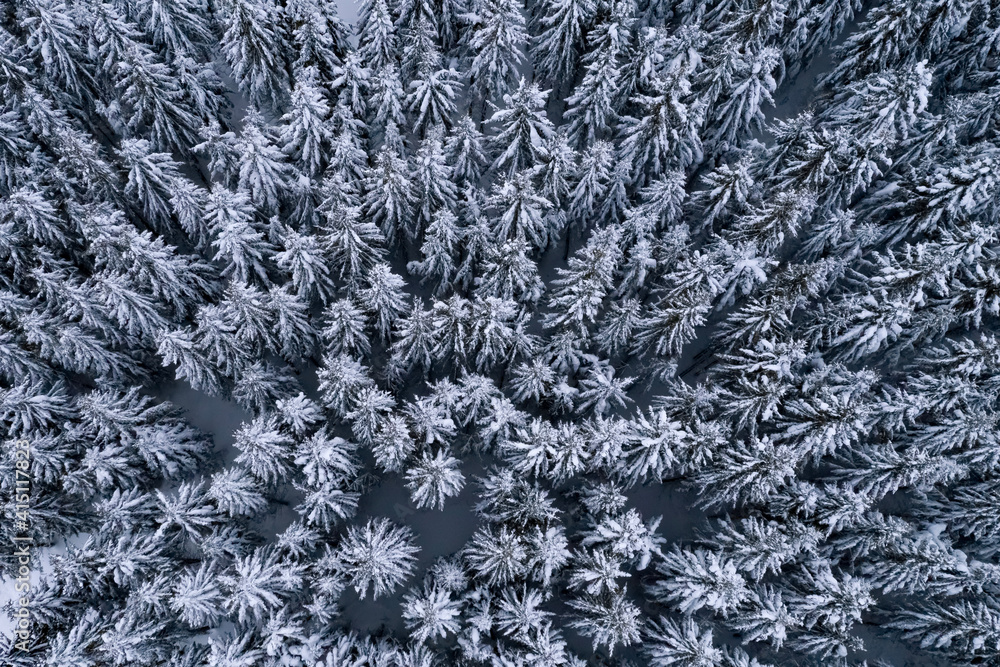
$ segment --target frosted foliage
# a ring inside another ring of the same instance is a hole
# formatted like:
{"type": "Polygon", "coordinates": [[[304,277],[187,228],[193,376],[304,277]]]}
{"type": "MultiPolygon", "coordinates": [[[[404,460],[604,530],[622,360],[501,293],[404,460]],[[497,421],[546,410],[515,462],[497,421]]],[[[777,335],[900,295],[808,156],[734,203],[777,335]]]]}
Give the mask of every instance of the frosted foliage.
{"type": "Polygon", "coordinates": [[[1000,235],[999,10],[996,0],[681,0],[27,0],[6,3],[0,34],[0,432],[0,543],[31,546],[0,565],[0,664],[15,667],[518,667],[1000,664],[1000,235]]]}
{"type": "Polygon", "coordinates": [[[407,528],[395,525],[387,519],[370,520],[365,526],[351,526],[344,541],[338,548],[338,555],[352,584],[360,596],[364,599],[370,587],[374,598],[378,598],[392,591],[404,581],[413,570],[416,554],[420,549],[413,544],[412,532],[407,528]]]}
{"type": "Polygon", "coordinates": [[[431,639],[443,638],[459,629],[460,605],[452,599],[448,591],[433,587],[422,592],[411,593],[404,597],[402,614],[414,638],[421,642],[431,639]]]}
{"type": "Polygon", "coordinates": [[[442,509],[447,498],[458,495],[465,483],[465,477],[458,468],[461,461],[439,450],[432,456],[426,453],[406,474],[406,484],[410,491],[412,500],[417,507],[427,507],[442,509]]]}

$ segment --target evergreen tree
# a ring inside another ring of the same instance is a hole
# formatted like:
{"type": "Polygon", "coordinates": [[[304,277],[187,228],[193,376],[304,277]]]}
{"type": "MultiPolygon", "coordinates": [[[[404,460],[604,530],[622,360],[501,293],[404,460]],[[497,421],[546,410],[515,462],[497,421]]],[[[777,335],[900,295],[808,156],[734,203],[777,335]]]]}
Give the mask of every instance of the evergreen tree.
{"type": "Polygon", "coordinates": [[[497,172],[505,171],[510,175],[520,171],[534,167],[539,161],[543,143],[552,137],[554,129],[544,112],[545,101],[549,91],[541,91],[535,84],[529,84],[522,78],[515,93],[503,95],[504,108],[496,111],[490,119],[490,123],[498,128],[496,136],[492,140],[496,147],[497,158],[493,162],[491,169],[497,172]]]}
{"type": "Polygon", "coordinates": [[[329,254],[330,266],[339,267],[337,277],[354,281],[358,280],[363,272],[381,260],[385,252],[385,238],[375,223],[363,221],[361,207],[336,207],[329,212],[323,235],[319,238],[329,254]]]}
{"type": "Polygon", "coordinates": [[[393,129],[405,123],[405,117],[404,113],[406,98],[397,66],[390,64],[374,71],[370,80],[370,95],[372,102],[370,106],[374,114],[369,121],[369,129],[373,138],[378,137],[384,142],[390,141],[393,129]]]}
{"type": "Polygon", "coordinates": [[[437,347],[437,331],[430,312],[426,311],[416,299],[409,314],[396,320],[396,333],[391,349],[389,376],[402,376],[412,371],[418,365],[426,372],[431,366],[434,352],[437,347]]]}
{"type": "Polygon", "coordinates": [[[329,108],[319,88],[315,86],[310,74],[316,70],[308,70],[305,76],[298,81],[292,93],[288,112],[281,118],[283,126],[280,137],[281,151],[292,159],[302,173],[312,176],[318,175],[325,165],[325,147],[330,138],[330,128],[325,122],[329,113],[329,108]]]}
{"type": "Polygon", "coordinates": [[[653,95],[638,95],[635,101],[642,111],[641,118],[625,117],[619,156],[633,167],[632,179],[643,184],[649,179],[674,168],[684,169],[702,159],[702,144],[698,133],[704,119],[704,108],[700,102],[690,97],[690,84],[686,77],[679,73],[672,73],[664,79],[656,81],[653,95]]]}
{"type": "Polygon", "coordinates": [[[166,3],[161,0],[151,0],[151,2],[134,7],[139,24],[144,27],[155,45],[162,45],[172,54],[188,53],[195,54],[202,52],[211,42],[210,18],[206,15],[205,8],[189,0],[182,0],[172,3],[166,3]]]}
{"type": "Polygon", "coordinates": [[[422,63],[409,85],[410,89],[406,97],[406,103],[410,114],[415,116],[414,125],[422,132],[426,132],[428,125],[440,125],[447,129],[454,123],[452,119],[457,109],[456,100],[459,90],[459,80],[457,72],[451,68],[434,68],[431,64],[426,65],[422,63]]]}
{"type": "Polygon", "coordinates": [[[26,6],[18,12],[17,28],[24,33],[28,52],[34,61],[41,63],[41,69],[47,78],[71,95],[86,98],[90,96],[93,83],[88,68],[89,60],[86,56],[69,6],[59,0],[40,0],[26,6]]]}
{"type": "MultiPolygon", "coordinates": [[[[688,616],[682,625],[662,617],[656,621],[651,622],[645,633],[652,642],[646,647],[644,653],[656,666],[673,664],[684,665],[709,664],[723,664],[723,651],[713,646],[711,630],[704,631],[688,616]]],[[[727,664],[739,664],[734,662],[727,664]]]]}
{"type": "Polygon", "coordinates": [[[572,143],[579,148],[593,144],[595,140],[611,134],[611,127],[619,117],[616,111],[621,93],[621,71],[618,61],[618,54],[610,49],[597,49],[589,60],[582,80],[567,99],[567,109],[565,115],[570,122],[567,131],[572,143]]]}
{"type": "Polygon", "coordinates": [[[456,216],[450,210],[444,209],[435,213],[424,234],[424,241],[421,247],[422,259],[418,262],[407,263],[407,270],[411,273],[421,276],[421,281],[436,281],[435,296],[443,294],[450,284],[456,269],[455,264],[461,233],[456,216]]]}
{"type": "Polygon", "coordinates": [[[359,17],[359,53],[367,67],[373,72],[377,72],[390,65],[395,65],[398,58],[396,27],[390,11],[389,4],[386,0],[374,0],[371,4],[366,3],[367,12],[359,17]]]}
{"type": "Polygon", "coordinates": [[[544,289],[544,285],[538,275],[538,267],[529,256],[531,247],[524,238],[516,238],[498,247],[490,247],[483,258],[481,273],[476,286],[476,294],[486,295],[533,304],[539,300],[544,289]]]}
{"type": "Polygon", "coordinates": [[[413,236],[420,236],[438,212],[451,211],[455,210],[457,193],[452,177],[452,170],[447,164],[440,129],[435,129],[430,131],[421,143],[414,159],[413,184],[417,193],[416,197],[417,211],[415,226],[418,231],[413,236]]]}
{"type": "Polygon", "coordinates": [[[363,600],[370,586],[375,599],[392,591],[408,577],[414,567],[415,555],[419,550],[412,542],[412,534],[409,529],[393,525],[388,519],[369,520],[364,527],[350,527],[345,539],[338,548],[338,555],[345,567],[353,585],[363,600]]]}
{"type": "Polygon", "coordinates": [[[584,34],[596,12],[596,3],[586,0],[549,0],[544,2],[537,16],[537,34],[531,45],[532,59],[541,79],[548,83],[555,84],[565,80],[574,74],[584,43],[584,34]]]}
{"type": "Polygon", "coordinates": [[[775,69],[783,65],[780,54],[776,49],[765,47],[758,52],[740,53],[727,56],[723,66],[729,69],[725,77],[727,84],[712,107],[707,119],[707,125],[713,133],[707,139],[722,152],[738,145],[745,134],[762,126],[763,114],[760,108],[763,102],[773,103],[772,95],[777,85],[774,76],[775,69]]]}
{"type": "Polygon", "coordinates": [[[584,153],[581,161],[578,180],[571,194],[569,205],[569,211],[571,220],[581,225],[589,221],[592,215],[597,209],[599,204],[607,194],[614,160],[613,148],[610,143],[603,141],[596,141],[584,153]]]}
{"type": "Polygon", "coordinates": [[[445,637],[458,631],[460,627],[458,619],[461,609],[460,604],[451,598],[449,591],[432,586],[425,586],[422,592],[414,591],[404,596],[403,609],[403,616],[414,638],[421,642],[445,637]]]}
{"type": "Polygon", "coordinates": [[[333,301],[323,314],[327,323],[321,334],[330,354],[368,354],[371,348],[368,333],[370,326],[367,316],[352,298],[347,297],[333,301]]]}
{"type": "Polygon", "coordinates": [[[213,177],[225,184],[231,184],[237,171],[238,153],[236,147],[236,135],[231,131],[223,131],[218,121],[212,121],[203,126],[198,132],[203,141],[195,146],[193,150],[208,156],[208,167],[213,177]]]}
{"type": "Polygon", "coordinates": [[[618,645],[628,646],[638,641],[640,637],[640,628],[639,617],[641,613],[640,609],[627,599],[623,593],[614,593],[607,596],[574,600],[569,604],[581,615],[571,624],[583,634],[593,639],[594,647],[605,646],[611,655],[618,645]]]}
{"type": "Polygon", "coordinates": [[[265,239],[263,234],[253,225],[253,211],[250,205],[250,199],[246,194],[220,188],[210,193],[206,207],[206,218],[215,238],[212,245],[216,250],[215,260],[225,260],[227,264],[222,274],[240,282],[248,282],[252,276],[265,283],[268,283],[267,261],[272,252],[272,248],[265,239]]]}
{"type": "Polygon", "coordinates": [[[478,182],[488,161],[482,133],[478,129],[474,121],[467,117],[463,117],[456,125],[446,139],[446,149],[455,177],[473,184],[478,182]]]}
{"type": "Polygon", "coordinates": [[[528,41],[521,4],[515,0],[479,0],[471,7],[466,19],[469,24],[466,34],[466,50],[470,61],[469,70],[471,84],[485,102],[498,99],[510,90],[517,78],[517,70],[523,60],[522,50],[528,41]]]}
{"type": "Polygon", "coordinates": [[[273,417],[267,420],[259,418],[242,426],[235,434],[235,447],[241,452],[233,462],[244,466],[258,479],[269,485],[286,478],[291,473],[292,453],[291,449],[292,439],[278,431],[277,421],[273,417]]]}
{"type": "MultiPolygon", "coordinates": [[[[442,64],[443,59],[438,43],[438,34],[433,21],[423,14],[428,13],[422,9],[420,18],[411,15],[412,21],[404,32],[404,45],[401,63],[401,71],[403,80],[408,82],[413,80],[420,70],[429,70],[438,69],[442,64]]],[[[423,0],[411,3],[407,1],[404,5],[415,8],[424,4],[423,0]]],[[[399,20],[406,20],[402,15],[399,20]]]]}
{"type": "Polygon", "coordinates": [[[293,229],[285,228],[280,231],[282,249],[274,255],[276,265],[291,276],[291,282],[300,298],[309,303],[315,295],[325,302],[329,298],[334,289],[321,240],[314,235],[308,234],[301,234],[293,229]]]}
{"type": "Polygon", "coordinates": [[[194,141],[197,118],[184,105],[183,93],[169,67],[157,61],[148,50],[133,47],[125,49],[117,62],[116,85],[120,92],[126,126],[135,137],[141,129],[147,129],[155,145],[162,149],[187,150],[194,141]]]}
{"type": "Polygon", "coordinates": [[[491,585],[505,585],[523,575],[527,568],[527,549],[523,539],[516,533],[504,525],[495,531],[488,527],[480,528],[473,536],[465,551],[465,556],[476,577],[484,580],[491,585]]]}
{"type": "Polygon", "coordinates": [[[446,454],[443,450],[438,450],[432,457],[427,451],[406,473],[407,486],[410,490],[412,500],[418,508],[429,507],[443,510],[445,499],[459,494],[464,486],[464,476],[458,468],[459,460],[446,454]]]}
{"type": "Polygon", "coordinates": [[[412,238],[415,234],[413,218],[414,193],[406,163],[388,147],[383,147],[376,156],[374,166],[367,171],[365,182],[367,193],[365,200],[365,213],[378,225],[389,244],[395,243],[398,232],[403,232],[407,238],[412,238]]]}
{"type": "Polygon", "coordinates": [[[273,347],[277,349],[283,357],[293,363],[295,360],[310,356],[315,345],[316,334],[308,313],[308,302],[293,293],[288,285],[280,287],[272,286],[267,295],[267,306],[275,324],[275,331],[273,347]]]}
{"type": "Polygon", "coordinates": [[[674,550],[666,555],[658,569],[665,578],[652,587],[651,593],[660,598],[677,602],[680,609],[685,615],[704,607],[725,617],[739,607],[750,594],[744,580],[733,562],[724,559],[712,552],[674,550]]]}
{"type": "Polygon", "coordinates": [[[221,379],[217,370],[208,360],[205,354],[195,346],[194,338],[189,331],[164,331],[159,334],[157,353],[161,357],[163,366],[177,366],[175,373],[176,378],[186,380],[195,389],[211,395],[218,395],[221,389],[220,384],[221,379]]]}
{"type": "Polygon", "coordinates": [[[616,228],[610,227],[598,231],[589,238],[587,245],[571,258],[566,269],[558,269],[559,278],[552,284],[556,287],[550,298],[551,313],[546,318],[546,325],[552,327],[576,327],[582,335],[587,333],[589,325],[595,321],[605,298],[612,288],[616,270],[621,260],[619,244],[621,232],[616,228]]]}
{"type": "Polygon", "coordinates": [[[333,71],[333,79],[330,83],[330,87],[334,90],[337,103],[335,108],[343,113],[346,118],[351,120],[364,118],[367,110],[367,100],[365,94],[368,88],[371,72],[363,63],[360,56],[357,52],[352,52],[343,60],[342,64],[336,66],[333,71]]]}
{"type": "Polygon", "coordinates": [[[173,180],[171,192],[170,203],[174,216],[187,236],[195,242],[197,248],[204,248],[209,242],[210,233],[204,217],[204,207],[208,194],[206,190],[185,179],[173,180]]]}
{"type": "Polygon", "coordinates": [[[375,324],[375,328],[383,339],[388,339],[392,323],[406,308],[407,294],[402,290],[406,283],[399,275],[394,273],[387,264],[380,263],[373,266],[365,275],[358,296],[367,311],[372,314],[375,324]]]}
{"type": "Polygon", "coordinates": [[[283,155],[265,129],[262,117],[253,111],[244,120],[243,129],[238,138],[235,147],[239,158],[238,177],[238,189],[248,193],[252,201],[256,206],[269,213],[277,213],[281,200],[279,196],[287,183],[291,173],[284,161],[283,155]]]}
{"type": "Polygon", "coordinates": [[[144,217],[160,232],[170,229],[172,208],[170,200],[175,184],[183,182],[178,163],[167,153],[152,152],[149,141],[142,139],[124,141],[121,150],[121,156],[129,169],[126,193],[133,196],[141,203],[144,217]]]}
{"type": "Polygon", "coordinates": [[[280,33],[276,33],[278,9],[268,0],[227,0],[221,7],[221,17],[224,29],[221,45],[222,50],[242,91],[249,95],[253,101],[263,107],[279,108],[286,98],[288,85],[286,63],[286,55],[289,51],[280,33]]]}
{"type": "Polygon", "coordinates": [[[550,202],[538,194],[534,186],[529,172],[523,171],[515,174],[501,184],[494,186],[494,192],[490,198],[490,204],[498,212],[497,233],[500,238],[527,240],[535,248],[545,247],[549,240],[549,232],[543,219],[543,212],[550,207],[550,202]]]}
{"type": "Polygon", "coordinates": [[[838,51],[839,62],[833,71],[823,78],[825,83],[844,82],[849,78],[859,79],[870,74],[899,64],[905,53],[910,53],[923,19],[921,15],[927,6],[923,3],[908,6],[904,3],[894,3],[880,8],[869,15],[856,32],[852,33],[838,51]]]}
{"type": "Polygon", "coordinates": [[[284,15],[291,33],[286,39],[292,48],[291,52],[294,56],[292,67],[295,83],[298,84],[302,77],[309,78],[313,69],[317,72],[319,81],[327,82],[332,80],[334,69],[343,62],[344,57],[350,49],[347,37],[348,28],[336,13],[336,6],[314,0],[293,0],[284,7],[284,15]]]}
{"type": "Polygon", "coordinates": [[[577,176],[576,154],[570,146],[564,133],[556,132],[548,140],[543,143],[539,153],[540,164],[536,168],[542,196],[552,203],[554,208],[561,210],[564,199],[568,197],[572,189],[572,185],[577,176]]]}

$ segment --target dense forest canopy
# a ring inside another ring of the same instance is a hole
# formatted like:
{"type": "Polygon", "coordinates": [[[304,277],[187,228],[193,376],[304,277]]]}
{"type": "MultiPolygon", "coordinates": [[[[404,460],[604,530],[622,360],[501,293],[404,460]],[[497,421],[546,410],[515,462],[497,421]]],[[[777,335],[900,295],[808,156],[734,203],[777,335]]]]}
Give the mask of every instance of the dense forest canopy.
{"type": "Polygon", "coordinates": [[[19,601],[17,546],[4,547],[2,588],[10,623],[0,636],[2,662],[13,667],[490,667],[864,665],[1000,663],[1000,344],[994,331],[1000,321],[1000,3],[984,0],[365,0],[349,24],[331,0],[0,0],[0,390],[2,543],[32,539],[30,599],[19,601]],[[430,558],[431,546],[465,528],[442,522],[422,533],[415,519],[461,506],[470,521],[460,549],[430,558]],[[243,423],[225,433],[196,426],[190,408],[202,400],[235,407],[243,423]],[[360,631],[352,619],[377,599],[397,621],[360,631]],[[369,512],[366,499],[391,495],[401,493],[394,512],[369,512]],[[676,502],[639,502],[651,489],[676,502]]]}

